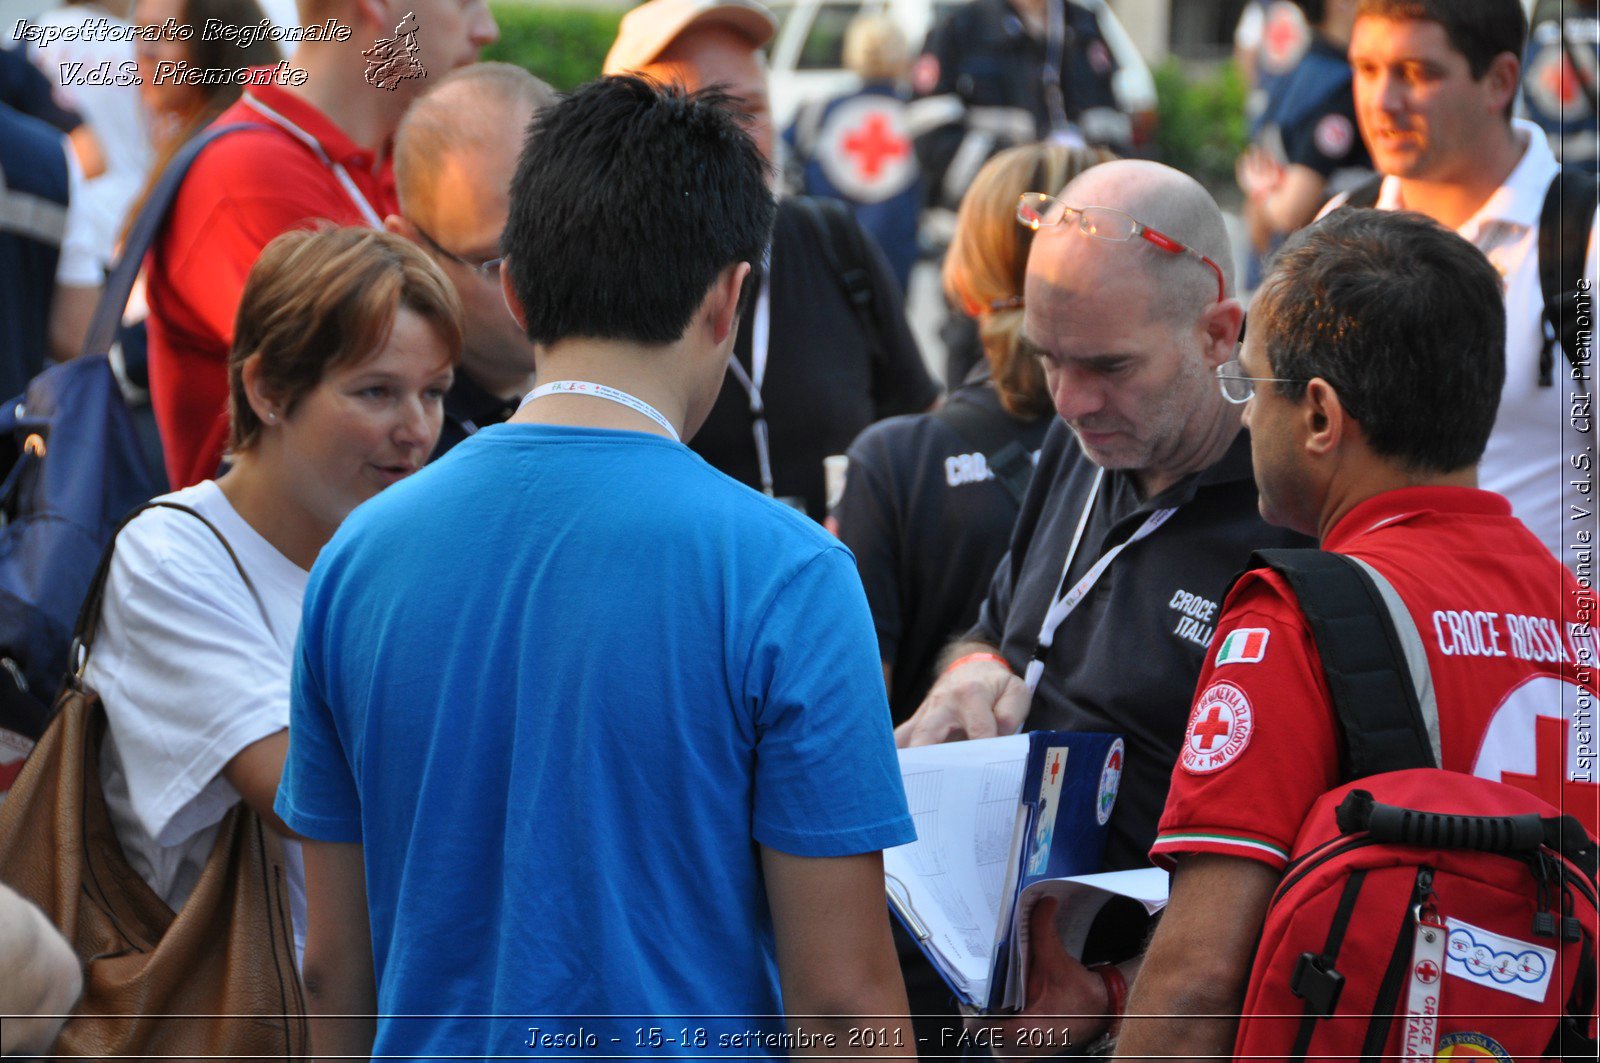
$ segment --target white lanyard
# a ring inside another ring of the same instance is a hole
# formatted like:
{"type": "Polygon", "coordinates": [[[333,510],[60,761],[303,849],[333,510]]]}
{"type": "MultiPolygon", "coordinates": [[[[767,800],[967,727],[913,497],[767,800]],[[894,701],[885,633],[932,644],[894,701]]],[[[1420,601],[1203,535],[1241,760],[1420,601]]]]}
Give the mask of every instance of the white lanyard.
{"type": "Polygon", "coordinates": [[[377,229],[383,229],[382,219],[341,164],[331,159],[320,143],[310,134],[251,94],[246,92],[245,101],[270,121],[308,147],[333,174],[370,227],[377,229]]]}
{"type": "Polygon", "coordinates": [[[656,408],[629,393],[601,384],[575,380],[562,380],[539,386],[528,393],[519,404],[518,411],[534,400],[552,394],[580,394],[603,399],[622,405],[639,413],[654,421],[670,435],[674,442],[682,442],[678,431],[656,408]]]}
{"type": "Polygon", "coordinates": [[[1045,658],[1060,625],[1082,601],[1119,554],[1129,546],[1150,535],[1176,512],[1176,507],[1154,511],[1131,536],[1102,556],[1073,587],[1064,588],[1102,485],[1105,469],[1098,468],[1063,565],[1058,591],[1041,625],[1034,653],[1027,666],[1024,678],[1030,694],[1035,692],[1044,672],[1045,658]]]}
{"type": "Polygon", "coordinates": [[[1407,998],[1406,1024],[1401,1044],[1402,1058],[1406,1063],[1431,1063],[1435,1059],[1448,930],[1431,906],[1419,906],[1407,998]]]}
{"type": "Polygon", "coordinates": [[[771,313],[770,278],[771,247],[764,256],[761,284],[752,320],[751,338],[752,372],[747,372],[734,354],[730,354],[729,367],[735,378],[747,393],[752,421],[752,430],[762,491],[769,497],[775,496],[770,451],[770,440],[762,389],[768,358],[771,313]]]}

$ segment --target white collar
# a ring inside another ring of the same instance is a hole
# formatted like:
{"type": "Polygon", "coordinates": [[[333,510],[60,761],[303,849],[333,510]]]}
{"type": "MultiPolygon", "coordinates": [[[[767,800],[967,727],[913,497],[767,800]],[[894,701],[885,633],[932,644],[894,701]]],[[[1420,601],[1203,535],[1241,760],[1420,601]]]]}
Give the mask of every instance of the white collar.
{"type": "MultiPolygon", "coordinates": [[[[1509,176],[1457,231],[1471,242],[1486,225],[1493,223],[1511,224],[1529,228],[1538,225],[1547,187],[1559,167],[1543,130],[1525,119],[1513,118],[1512,132],[1522,146],[1521,158],[1509,176]]],[[[1400,180],[1388,176],[1383,183],[1376,206],[1385,210],[1400,209],[1400,180]]]]}

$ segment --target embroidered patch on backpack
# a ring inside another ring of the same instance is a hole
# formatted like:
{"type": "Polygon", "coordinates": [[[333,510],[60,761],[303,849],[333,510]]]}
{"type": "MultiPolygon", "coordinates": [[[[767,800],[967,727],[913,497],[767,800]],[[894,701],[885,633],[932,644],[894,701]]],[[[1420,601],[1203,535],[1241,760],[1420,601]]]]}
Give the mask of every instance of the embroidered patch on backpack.
{"type": "Polygon", "coordinates": [[[1555,950],[1500,935],[1453,918],[1447,918],[1446,973],[1541,1004],[1547,996],[1556,959],[1555,950]]]}

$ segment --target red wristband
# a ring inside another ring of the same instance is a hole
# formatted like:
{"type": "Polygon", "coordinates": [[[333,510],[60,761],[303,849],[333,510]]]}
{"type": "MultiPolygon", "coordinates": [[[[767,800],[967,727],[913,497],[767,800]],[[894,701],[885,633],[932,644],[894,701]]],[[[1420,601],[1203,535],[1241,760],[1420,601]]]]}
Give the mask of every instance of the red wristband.
{"type": "Polygon", "coordinates": [[[1124,976],[1117,966],[1111,963],[1097,963],[1087,967],[1100,977],[1106,987],[1108,1002],[1108,1016],[1111,1020],[1107,1033],[1113,1037],[1118,1033],[1126,1007],[1128,995],[1128,985],[1124,976]]]}
{"type": "Polygon", "coordinates": [[[1012,669],[1006,659],[996,653],[985,651],[980,651],[967,654],[955,660],[943,670],[945,675],[964,665],[979,660],[990,660],[1001,664],[1008,672],[1012,669]]]}

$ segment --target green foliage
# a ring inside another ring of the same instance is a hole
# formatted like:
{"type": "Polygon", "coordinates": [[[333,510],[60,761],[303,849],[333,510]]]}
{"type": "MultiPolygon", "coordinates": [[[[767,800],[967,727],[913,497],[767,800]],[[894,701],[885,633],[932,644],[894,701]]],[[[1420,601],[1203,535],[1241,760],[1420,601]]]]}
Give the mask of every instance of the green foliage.
{"type": "Polygon", "coordinates": [[[568,91],[598,76],[623,11],[615,9],[579,8],[501,0],[490,5],[500,30],[500,39],[483,52],[483,59],[513,63],[523,67],[561,91],[568,91]]]}
{"type": "Polygon", "coordinates": [[[1189,174],[1212,190],[1233,189],[1235,161],[1247,144],[1247,128],[1244,116],[1246,93],[1242,79],[1231,62],[1220,66],[1217,70],[1202,77],[1193,75],[1179,62],[1171,58],[1154,71],[1159,111],[1158,141],[1161,160],[1189,174]]]}

